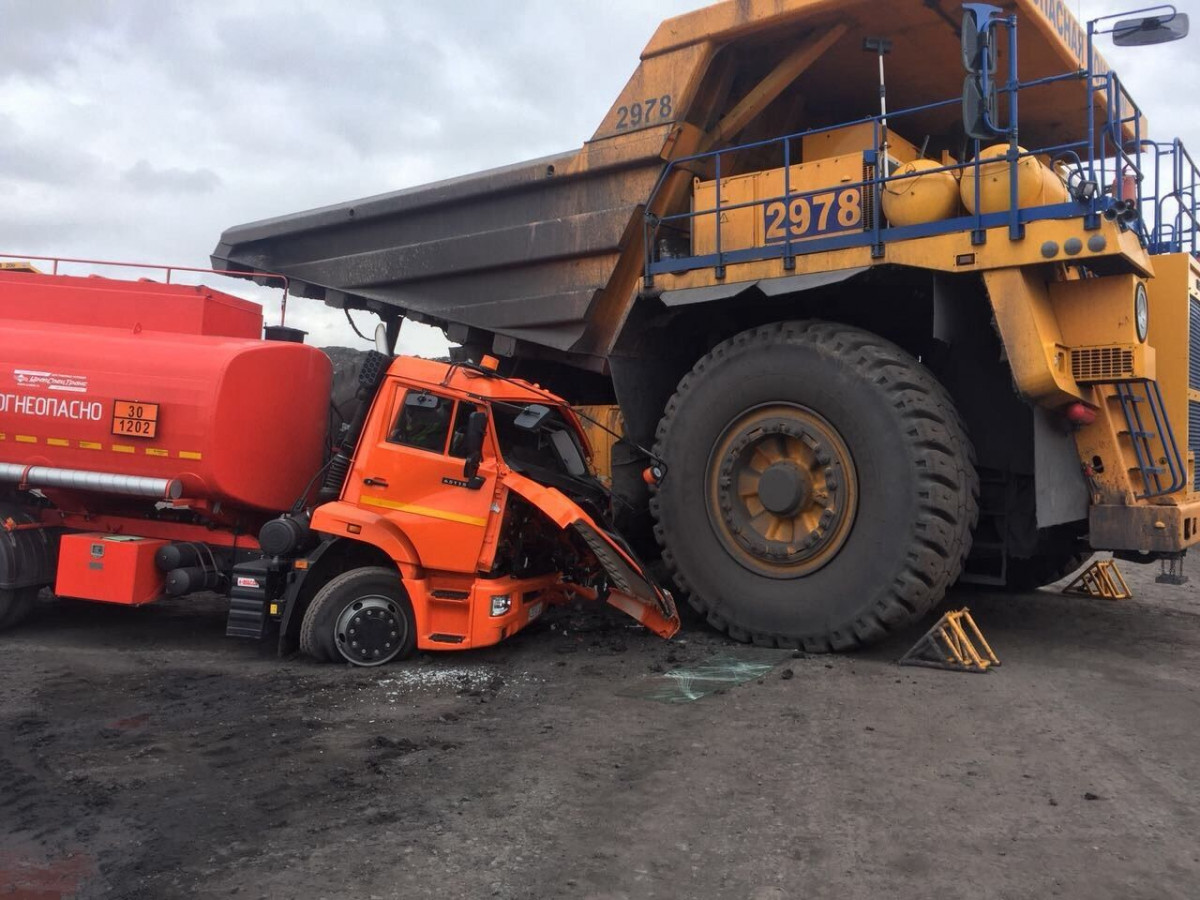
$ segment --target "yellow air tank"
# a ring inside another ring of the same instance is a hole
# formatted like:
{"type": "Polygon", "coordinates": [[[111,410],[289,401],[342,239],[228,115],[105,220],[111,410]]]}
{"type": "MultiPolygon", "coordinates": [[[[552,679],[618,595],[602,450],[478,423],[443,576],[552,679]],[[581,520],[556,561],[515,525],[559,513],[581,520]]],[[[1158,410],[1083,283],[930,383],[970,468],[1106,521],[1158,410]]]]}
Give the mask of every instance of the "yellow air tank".
{"type": "MultiPolygon", "coordinates": [[[[1024,156],[1018,162],[1018,207],[1023,208],[1061,203],[1068,201],[1068,192],[1065,183],[1056,173],[1033,156],[1024,156]]],[[[1001,144],[980,151],[980,204],[984,214],[1007,211],[1010,205],[1010,165],[1005,159],[1009,145],[1001,144]]],[[[976,213],[975,185],[976,181],[975,167],[969,163],[963,170],[961,181],[961,196],[963,204],[972,215],[976,213]]]]}
{"type": "Polygon", "coordinates": [[[948,219],[956,214],[959,208],[959,182],[952,171],[929,171],[944,168],[941,164],[932,160],[918,159],[900,166],[893,176],[896,180],[889,181],[884,187],[882,204],[885,217],[892,226],[916,225],[948,219]]]}

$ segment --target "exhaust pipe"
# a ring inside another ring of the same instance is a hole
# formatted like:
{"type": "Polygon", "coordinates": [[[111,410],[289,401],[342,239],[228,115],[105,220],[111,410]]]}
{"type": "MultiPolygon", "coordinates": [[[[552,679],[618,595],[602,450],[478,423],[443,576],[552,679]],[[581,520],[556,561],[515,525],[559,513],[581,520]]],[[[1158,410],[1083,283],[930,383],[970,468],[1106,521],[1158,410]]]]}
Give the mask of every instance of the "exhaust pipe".
{"type": "Polygon", "coordinates": [[[0,463],[0,482],[9,482],[33,488],[54,488],[103,493],[163,500],[179,499],[183,494],[183,483],[178,479],[165,479],[39,466],[27,466],[9,463],[0,463]]]}
{"type": "Polygon", "coordinates": [[[1127,226],[1132,225],[1140,219],[1140,214],[1135,202],[1131,201],[1121,200],[1116,202],[1103,212],[1103,217],[1110,222],[1115,221],[1127,226]]]}

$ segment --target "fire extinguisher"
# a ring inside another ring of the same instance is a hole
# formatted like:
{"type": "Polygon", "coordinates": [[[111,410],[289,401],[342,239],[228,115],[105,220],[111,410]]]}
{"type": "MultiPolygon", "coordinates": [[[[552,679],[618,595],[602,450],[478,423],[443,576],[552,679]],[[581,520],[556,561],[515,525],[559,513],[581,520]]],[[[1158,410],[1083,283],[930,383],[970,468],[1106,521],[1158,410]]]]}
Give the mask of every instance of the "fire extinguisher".
{"type": "Polygon", "coordinates": [[[1110,192],[1116,199],[1126,201],[1132,204],[1136,204],[1138,199],[1138,187],[1139,177],[1136,171],[1129,167],[1126,167],[1121,177],[1115,180],[1110,188],[1110,192]]]}

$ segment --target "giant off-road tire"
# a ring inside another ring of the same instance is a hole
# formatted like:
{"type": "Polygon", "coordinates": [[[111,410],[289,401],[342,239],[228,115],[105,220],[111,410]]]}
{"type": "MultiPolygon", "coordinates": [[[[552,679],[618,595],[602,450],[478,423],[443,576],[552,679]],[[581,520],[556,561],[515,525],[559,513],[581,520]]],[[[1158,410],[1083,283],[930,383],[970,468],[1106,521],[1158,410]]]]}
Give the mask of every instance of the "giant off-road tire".
{"type": "Polygon", "coordinates": [[[822,322],[792,322],[745,331],[713,348],[682,380],[659,425],[655,452],[667,463],[667,474],[652,500],[657,537],[674,580],[711,624],[738,640],[818,652],[847,650],[873,642],[929,612],[960,574],[977,516],[978,481],[969,440],[948,393],[919,362],[891,342],[857,328],[822,322]]]}
{"type": "Polygon", "coordinates": [[[322,348],[332,363],[331,408],[335,415],[337,423],[349,422],[353,417],[357,405],[356,394],[359,388],[359,377],[368,352],[342,347],[322,348]]]}
{"type": "Polygon", "coordinates": [[[0,631],[15,627],[23,622],[32,614],[39,591],[38,587],[28,587],[11,590],[0,590],[0,631]]]}
{"type": "Polygon", "coordinates": [[[1005,591],[1013,593],[1029,592],[1054,583],[1062,579],[1081,568],[1093,555],[1082,551],[1062,551],[1058,553],[1041,555],[1026,559],[1011,559],[1007,561],[1005,591]]]}

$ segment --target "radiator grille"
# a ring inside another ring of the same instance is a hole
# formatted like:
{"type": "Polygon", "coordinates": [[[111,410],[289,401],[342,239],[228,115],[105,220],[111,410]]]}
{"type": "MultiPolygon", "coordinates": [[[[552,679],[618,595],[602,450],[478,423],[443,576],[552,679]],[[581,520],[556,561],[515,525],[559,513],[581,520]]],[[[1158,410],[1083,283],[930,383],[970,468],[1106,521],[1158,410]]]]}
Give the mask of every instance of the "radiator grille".
{"type": "Polygon", "coordinates": [[[1071,349],[1072,377],[1079,382],[1102,382],[1134,378],[1134,352],[1126,347],[1085,347],[1071,349]]]}
{"type": "Polygon", "coordinates": [[[1192,401],[1189,404],[1189,449],[1196,454],[1200,463],[1200,402],[1192,401]]]}
{"type": "Polygon", "coordinates": [[[1189,341],[1189,384],[1194,389],[1200,389],[1200,302],[1193,298],[1190,302],[1189,341]]]}

